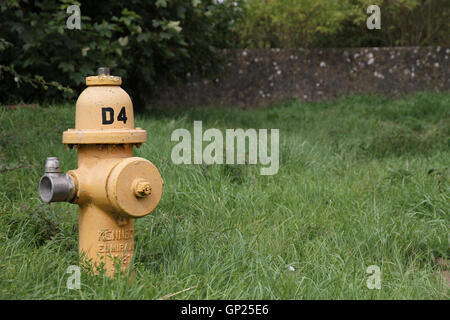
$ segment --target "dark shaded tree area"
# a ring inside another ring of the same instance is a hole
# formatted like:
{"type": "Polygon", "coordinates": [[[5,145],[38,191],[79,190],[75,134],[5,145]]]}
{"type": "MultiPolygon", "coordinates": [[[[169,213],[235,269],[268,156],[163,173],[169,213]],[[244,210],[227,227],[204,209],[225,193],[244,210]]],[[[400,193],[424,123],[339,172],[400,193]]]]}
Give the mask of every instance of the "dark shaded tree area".
{"type": "Polygon", "coordinates": [[[171,83],[183,80],[187,73],[207,74],[213,71],[220,60],[217,50],[228,46],[227,40],[230,24],[234,22],[238,13],[234,5],[207,0],[198,1],[172,0],[85,1],[59,0],[6,0],[0,4],[1,19],[0,24],[0,75],[2,83],[0,90],[0,103],[23,101],[61,101],[65,99],[74,99],[84,86],[84,77],[95,74],[98,66],[109,66],[113,74],[124,77],[124,87],[132,97],[137,109],[141,109],[156,83],[171,83]],[[67,28],[66,22],[70,15],[66,10],[70,5],[79,5],[81,12],[81,30],[67,28]]]}

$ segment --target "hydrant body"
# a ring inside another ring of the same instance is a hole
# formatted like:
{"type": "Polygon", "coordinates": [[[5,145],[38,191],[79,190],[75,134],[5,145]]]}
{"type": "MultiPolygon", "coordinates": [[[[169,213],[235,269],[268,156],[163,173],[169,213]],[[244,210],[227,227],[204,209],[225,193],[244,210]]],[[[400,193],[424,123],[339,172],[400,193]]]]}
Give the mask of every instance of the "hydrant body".
{"type": "Polygon", "coordinates": [[[41,178],[40,191],[42,199],[47,202],[58,201],[69,201],[79,205],[79,253],[83,261],[89,263],[95,271],[103,267],[108,275],[114,275],[117,263],[121,266],[122,270],[128,269],[134,253],[134,219],[147,215],[156,207],[162,195],[163,181],[157,168],[148,160],[133,156],[133,145],[139,146],[146,141],[146,131],[134,126],[134,115],[131,100],[127,93],[120,87],[121,81],[119,77],[110,76],[108,71],[100,67],[99,75],[86,78],[87,87],[77,100],[75,128],[63,132],[63,144],[78,149],[78,169],[69,171],[65,174],[48,172],[41,178]],[[62,181],[70,180],[65,189],[61,187],[62,191],[57,190],[56,178],[62,181]],[[54,194],[58,194],[57,200],[54,194]]]}

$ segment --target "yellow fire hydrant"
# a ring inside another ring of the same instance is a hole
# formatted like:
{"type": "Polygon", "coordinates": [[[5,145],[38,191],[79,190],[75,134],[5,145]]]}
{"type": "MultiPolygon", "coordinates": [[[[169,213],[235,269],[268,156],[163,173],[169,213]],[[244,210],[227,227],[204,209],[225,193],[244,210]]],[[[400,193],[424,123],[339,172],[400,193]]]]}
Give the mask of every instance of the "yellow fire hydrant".
{"type": "Polygon", "coordinates": [[[128,270],[134,251],[134,219],[147,215],[156,207],[162,197],[163,181],[157,168],[148,160],[133,156],[133,145],[139,147],[146,139],[146,131],[134,126],[134,116],[132,103],[130,97],[120,86],[122,82],[120,77],[110,76],[108,68],[99,68],[97,76],[86,77],[87,88],[81,93],[76,103],[76,112],[75,129],[69,129],[63,133],[63,144],[78,150],[78,169],[69,171],[65,174],[60,172],[59,160],[53,156],[46,159],[45,173],[40,179],[39,190],[42,200],[47,203],[67,201],[79,205],[79,249],[80,257],[91,265],[96,271],[103,267],[108,275],[114,275],[116,263],[120,263],[122,270],[128,270]]]}

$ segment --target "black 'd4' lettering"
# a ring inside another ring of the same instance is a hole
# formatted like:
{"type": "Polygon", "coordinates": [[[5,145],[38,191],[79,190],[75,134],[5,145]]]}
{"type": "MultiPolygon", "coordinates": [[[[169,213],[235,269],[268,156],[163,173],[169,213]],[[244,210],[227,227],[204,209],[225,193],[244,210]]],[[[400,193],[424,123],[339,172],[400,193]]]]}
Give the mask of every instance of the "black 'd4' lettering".
{"type": "Polygon", "coordinates": [[[114,111],[112,108],[108,107],[106,108],[102,108],[102,124],[106,125],[108,124],[112,124],[114,121],[114,111]],[[109,113],[109,119],[107,119],[107,113],[109,113]]]}
{"type": "MultiPolygon", "coordinates": [[[[104,107],[106,108],[102,108],[102,124],[105,125],[112,124],[114,121],[114,109],[110,107],[104,107]]],[[[125,106],[123,106],[120,111],[117,117],[117,121],[122,121],[125,125],[127,121],[126,110],[125,106]]]]}

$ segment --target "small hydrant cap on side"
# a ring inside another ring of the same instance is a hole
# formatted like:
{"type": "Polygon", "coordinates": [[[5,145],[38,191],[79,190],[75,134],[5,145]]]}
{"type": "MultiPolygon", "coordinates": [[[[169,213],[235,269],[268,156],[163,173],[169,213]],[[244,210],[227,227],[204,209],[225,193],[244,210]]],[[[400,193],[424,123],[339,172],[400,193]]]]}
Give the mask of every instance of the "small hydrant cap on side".
{"type": "Polygon", "coordinates": [[[107,185],[107,191],[108,197],[117,211],[126,216],[137,218],[143,217],[153,211],[159,202],[162,196],[163,184],[162,178],[157,168],[149,161],[145,159],[137,157],[133,157],[122,160],[111,172],[108,178],[107,185]]]}

